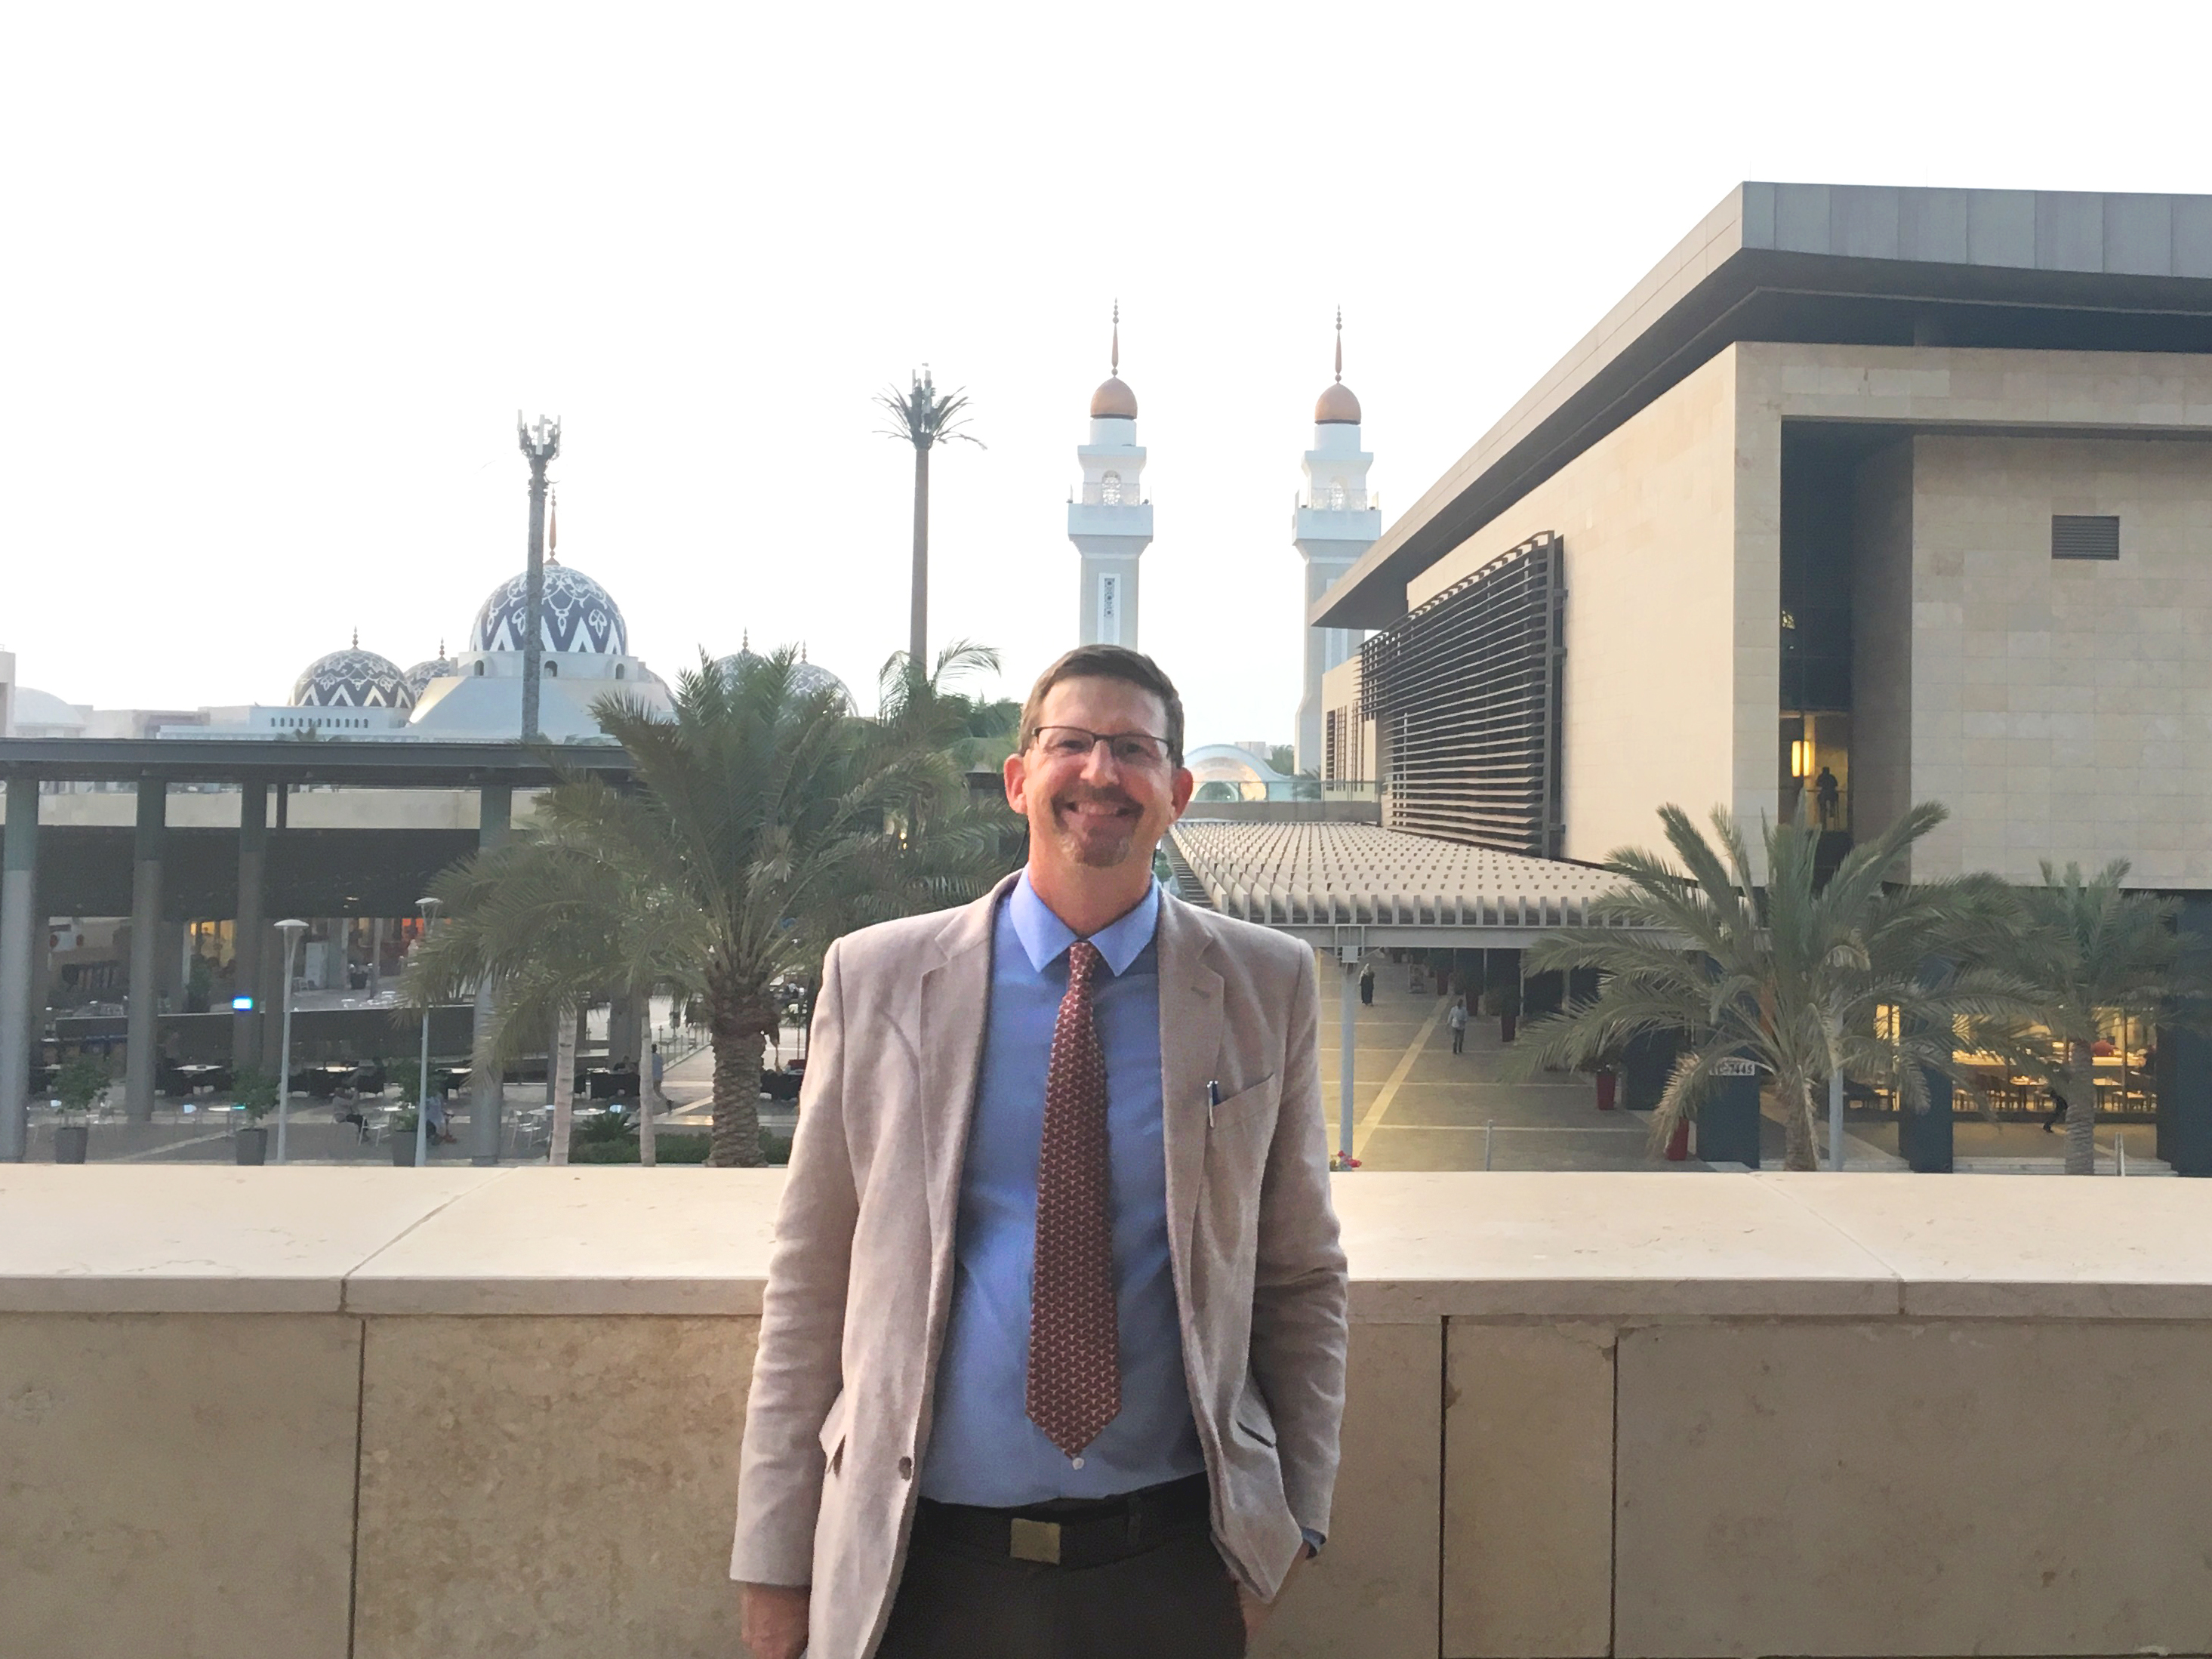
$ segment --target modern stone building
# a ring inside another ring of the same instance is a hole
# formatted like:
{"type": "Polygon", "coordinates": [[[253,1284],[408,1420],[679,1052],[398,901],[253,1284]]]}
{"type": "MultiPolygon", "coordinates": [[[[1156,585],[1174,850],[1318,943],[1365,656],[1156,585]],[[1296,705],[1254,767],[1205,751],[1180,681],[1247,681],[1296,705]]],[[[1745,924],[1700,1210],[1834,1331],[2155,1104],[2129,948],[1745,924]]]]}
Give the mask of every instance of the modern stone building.
{"type": "Polygon", "coordinates": [[[1918,851],[1916,876],[1984,869],[2033,880],[2040,861],[2130,860],[2141,886],[2212,895],[2212,198],[1742,184],[1310,608],[1314,628],[1383,629],[1325,682],[1329,775],[1382,781],[1384,824],[1577,861],[1656,838],[1656,807],[1725,805],[1751,822],[1808,807],[1842,846],[1932,798],[1954,815],[1918,851]]]}

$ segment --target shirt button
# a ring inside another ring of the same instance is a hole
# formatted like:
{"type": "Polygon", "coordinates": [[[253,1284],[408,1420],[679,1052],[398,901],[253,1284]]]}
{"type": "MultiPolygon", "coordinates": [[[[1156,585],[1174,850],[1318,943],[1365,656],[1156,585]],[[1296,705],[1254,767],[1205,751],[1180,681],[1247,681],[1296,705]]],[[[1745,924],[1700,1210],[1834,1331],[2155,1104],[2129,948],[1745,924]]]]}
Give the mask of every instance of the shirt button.
{"type": "Polygon", "coordinates": [[[1082,1469],[1085,1466],[1085,1459],[1078,1455],[1072,1459],[1072,1468],[1077,1470],[1082,1469]]]}
{"type": "Polygon", "coordinates": [[[913,1462],[910,1456],[902,1455],[898,1461],[897,1468],[898,1473],[902,1479],[911,1479],[913,1472],[913,1462]]]}

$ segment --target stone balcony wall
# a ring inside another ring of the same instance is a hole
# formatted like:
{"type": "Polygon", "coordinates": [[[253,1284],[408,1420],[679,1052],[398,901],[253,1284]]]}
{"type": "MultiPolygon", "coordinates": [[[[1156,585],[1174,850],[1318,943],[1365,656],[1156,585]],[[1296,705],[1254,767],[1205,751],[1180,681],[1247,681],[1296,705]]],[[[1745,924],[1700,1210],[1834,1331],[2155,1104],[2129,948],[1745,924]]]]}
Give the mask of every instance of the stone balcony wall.
{"type": "MultiPolygon", "coordinates": [[[[1256,1651],[1274,1656],[2106,1654],[2212,1650],[2212,1568],[2204,1540],[2212,1443],[2212,1185],[2017,1177],[1361,1173],[1337,1178],[1354,1276],[1352,1365],[1340,1497],[1328,1551],[1297,1582],[1256,1651]]],[[[726,1575],[738,1446],[779,1173],[628,1169],[443,1170],[0,1167],[0,1655],[257,1659],[738,1655],[726,1575]]]]}

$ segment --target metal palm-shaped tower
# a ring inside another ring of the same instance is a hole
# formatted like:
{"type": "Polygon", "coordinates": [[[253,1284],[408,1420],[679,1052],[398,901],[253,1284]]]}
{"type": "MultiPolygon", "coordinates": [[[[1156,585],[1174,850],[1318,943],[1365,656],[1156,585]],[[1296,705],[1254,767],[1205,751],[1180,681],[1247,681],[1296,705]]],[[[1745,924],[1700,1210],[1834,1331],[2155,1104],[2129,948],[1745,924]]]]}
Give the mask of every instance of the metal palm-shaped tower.
{"type": "Polygon", "coordinates": [[[911,443],[915,450],[913,553],[908,662],[917,672],[927,672],[929,464],[931,451],[939,442],[957,439],[981,446],[981,441],[963,430],[967,402],[964,390],[939,394],[927,364],[912,379],[910,390],[902,395],[893,386],[878,396],[876,402],[890,414],[894,424],[884,434],[911,443]]]}
{"type": "Polygon", "coordinates": [[[520,447],[531,467],[528,543],[526,582],[521,740],[527,742],[539,738],[543,642],[544,563],[546,526],[547,467],[559,454],[561,434],[560,421],[541,416],[534,426],[525,425],[518,410],[518,436],[520,447]]]}

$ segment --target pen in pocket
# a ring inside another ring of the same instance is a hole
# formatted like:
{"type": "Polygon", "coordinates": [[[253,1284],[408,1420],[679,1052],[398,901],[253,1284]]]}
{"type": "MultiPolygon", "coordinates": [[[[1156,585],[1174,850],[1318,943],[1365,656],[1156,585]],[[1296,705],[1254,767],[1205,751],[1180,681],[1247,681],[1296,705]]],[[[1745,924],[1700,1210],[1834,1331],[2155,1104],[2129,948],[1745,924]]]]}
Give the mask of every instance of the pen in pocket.
{"type": "Polygon", "coordinates": [[[1210,1080],[1206,1085],[1208,1122],[1209,1129],[1213,1128],[1215,1109],[1220,1103],[1221,1094],[1218,1081],[1210,1080]]]}

